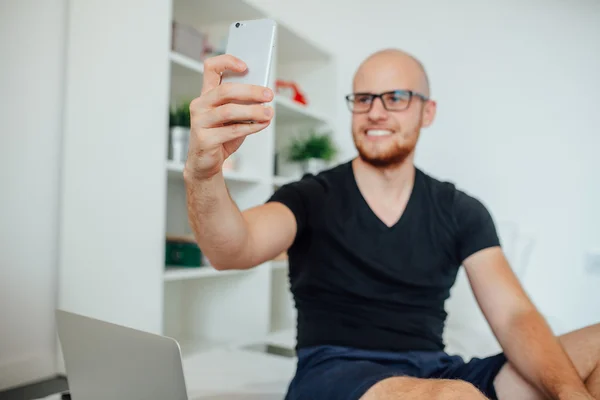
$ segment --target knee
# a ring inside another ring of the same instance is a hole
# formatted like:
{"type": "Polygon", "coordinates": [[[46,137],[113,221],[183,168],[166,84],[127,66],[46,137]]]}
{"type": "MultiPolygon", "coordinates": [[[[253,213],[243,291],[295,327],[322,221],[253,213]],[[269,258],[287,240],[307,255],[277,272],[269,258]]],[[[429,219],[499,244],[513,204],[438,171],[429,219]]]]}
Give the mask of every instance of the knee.
{"type": "Polygon", "coordinates": [[[458,380],[451,380],[423,379],[404,377],[392,377],[379,382],[369,389],[361,398],[361,400],[419,400],[423,399],[440,400],[488,400],[475,386],[467,382],[458,380]]]}
{"type": "Polygon", "coordinates": [[[432,389],[432,398],[439,400],[483,400],[488,399],[475,386],[468,382],[459,380],[444,380],[438,382],[432,389]]]}

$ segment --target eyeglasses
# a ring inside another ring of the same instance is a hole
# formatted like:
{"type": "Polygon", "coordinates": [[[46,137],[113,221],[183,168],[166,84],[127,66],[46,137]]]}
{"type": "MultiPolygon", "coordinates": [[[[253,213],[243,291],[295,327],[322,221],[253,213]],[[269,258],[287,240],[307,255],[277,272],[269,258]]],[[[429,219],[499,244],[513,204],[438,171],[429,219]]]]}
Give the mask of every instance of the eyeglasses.
{"type": "Polygon", "coordinates": [[[370,111],[376,98],[380,98],[384,107],[388,111],[402,111],[407,109],[410,105],[413,98],[416,97],[424,101],[430,100],[425,96],[419,93],[409,90],[395,90],[379,94],[365,93],[355,93],[345,96],[349,110],[354,113],[366,113],[370,111]]]}

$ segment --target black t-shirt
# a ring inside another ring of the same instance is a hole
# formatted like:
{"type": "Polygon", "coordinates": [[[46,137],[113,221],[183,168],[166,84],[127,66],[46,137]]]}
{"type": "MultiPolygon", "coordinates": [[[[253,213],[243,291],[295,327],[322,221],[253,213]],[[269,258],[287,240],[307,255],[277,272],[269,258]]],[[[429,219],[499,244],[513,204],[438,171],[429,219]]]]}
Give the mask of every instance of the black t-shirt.
{"type": "Polygon", "coordinates": [[[417,168],[413,190],[403,214],[395,225],[388,227],[372,211],[361,194],[355,180],[351,161],[315,175],[306,175],[299,181],[280,187],[269,200],[281,202],[293,212],[297,221],[298,231],[294,242],[288,251],[291,289],[298,313],[297,330],[297,348],[319,345],[335,345],[359,348],[402,351],[419,350],[444,350],[443,333],[446,316],[444,305],[463,259],[482,249],[500,245],[492,217],[481,202],[459,190],[451,183],[438,181],[417,168]]]}

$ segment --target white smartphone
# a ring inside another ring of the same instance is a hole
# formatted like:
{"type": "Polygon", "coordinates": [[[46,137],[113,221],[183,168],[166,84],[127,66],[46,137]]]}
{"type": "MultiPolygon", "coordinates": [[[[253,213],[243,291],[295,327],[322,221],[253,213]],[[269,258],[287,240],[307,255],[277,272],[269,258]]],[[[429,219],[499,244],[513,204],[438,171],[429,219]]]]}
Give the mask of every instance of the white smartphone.
{"type": "Polygon", "coordinates": [[[257,19],[256,20],[236,21],[230,25],[226,49],[226,53],[235,56],[244,62],[247,66],[247,70],[242,73],[235,73],[231,71],[224,72],[222,76],[221,82],[231,82],[258,85],[268,87],[270,79],[271,67],[276,44],[277,24],[273,19],[257,19]]]}

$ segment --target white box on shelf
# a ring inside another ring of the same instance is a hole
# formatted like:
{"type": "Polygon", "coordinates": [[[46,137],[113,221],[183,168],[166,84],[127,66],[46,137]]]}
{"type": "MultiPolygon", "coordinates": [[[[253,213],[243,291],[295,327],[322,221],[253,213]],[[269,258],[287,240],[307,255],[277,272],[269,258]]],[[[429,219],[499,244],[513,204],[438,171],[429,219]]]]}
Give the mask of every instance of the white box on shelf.
{"type": "Polygon", "coordinates": [[[191,58],[197,61],[203,61],[205,37],[201,32],[190,26],[174,21],[172,23],[172,35],[171,50],[191,58]]]}

